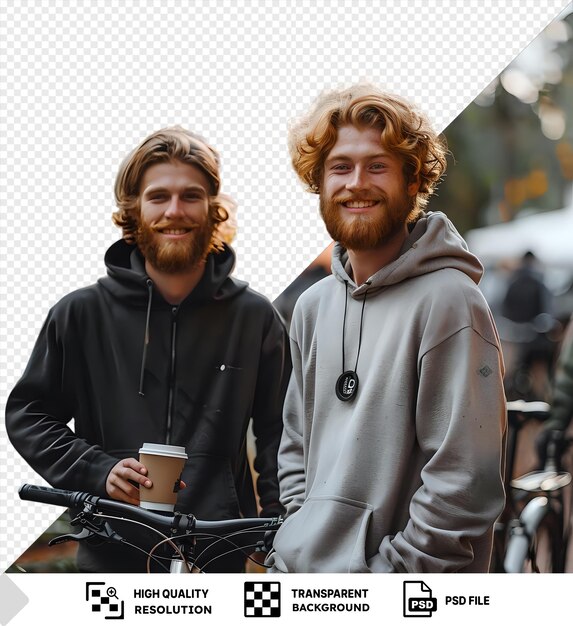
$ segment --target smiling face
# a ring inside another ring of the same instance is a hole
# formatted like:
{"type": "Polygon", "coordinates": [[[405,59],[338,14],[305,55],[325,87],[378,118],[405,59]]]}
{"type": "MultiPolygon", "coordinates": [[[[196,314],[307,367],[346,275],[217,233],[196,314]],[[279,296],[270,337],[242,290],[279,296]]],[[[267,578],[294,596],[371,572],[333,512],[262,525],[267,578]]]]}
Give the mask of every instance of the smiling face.
{"type": "Polygon", "coordinates": [[[381,143],[381,131],[372,127],[360,127],[345,125],[338,129],[337,140],[324,162],[320,201],[320,209],[327,229],[332,238],[350,250],[367,250],[379,248],[394,237],[402,230],[406,232],[407,219],[413,208],[413,200],[419,188],[418,180],[407,182],[404,176],[402,159],[384,149],[381,143]]]}
{"type": "Polygon", "coordinates": [[[140,211],[139,224],[136,235],[136,243],[147,261],[157,270],[167,273],[179,273],[189,270],[205,259],[209,249],[214,224],[209,212],[209,187],[206,175],[198,167],[179,161],[169,161],[150,166],[144,173],[140,188],[140,211]]]}

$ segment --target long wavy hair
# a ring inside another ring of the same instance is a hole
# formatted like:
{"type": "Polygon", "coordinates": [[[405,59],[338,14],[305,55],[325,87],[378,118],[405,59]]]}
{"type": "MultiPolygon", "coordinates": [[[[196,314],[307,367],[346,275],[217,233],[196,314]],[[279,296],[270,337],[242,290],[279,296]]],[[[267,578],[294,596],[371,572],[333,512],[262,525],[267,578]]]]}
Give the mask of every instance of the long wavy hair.
{"type": "Polygon", "coordinates": [[[382,91],[370,84],[362,83],[346,89],[322,93],[315,101],[308,114],[295,121],[289,129],[289,149],[294,170],[310,192],[320,194],[324,171],[324,162],[337,140],[338,130],[341,126],[372,127],[379,129],[381,134],[381,145],[384,149],[397,154],[403,159],[406,182],[418,179],[420,184],[409,219],[415,218],[428,202],[447,166],[446,156],[448,152],[445,139],[434,132],[427,118],[412,105],[402,98],[382,91]]]}

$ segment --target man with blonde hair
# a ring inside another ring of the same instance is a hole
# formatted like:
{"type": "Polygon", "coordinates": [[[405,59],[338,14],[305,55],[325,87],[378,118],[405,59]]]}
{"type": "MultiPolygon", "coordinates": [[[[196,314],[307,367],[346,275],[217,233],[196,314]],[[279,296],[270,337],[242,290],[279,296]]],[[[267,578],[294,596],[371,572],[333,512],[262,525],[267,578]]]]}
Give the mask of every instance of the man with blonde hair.
{"type": "Polygon", "coordinates": [[[331,275],[308,289],[297,302],[290,329],[293,371],[283,411],[284,429],[279,454],[279,482],[288,517],[277,534],[268,562],[277,572],[417,572],[488,571],[494,522],[503,507],[502,461],[505,424],[502,359],[497,333],[488,307],[477,286],[483,269],[444,213],[423,211],[446,167],[446,148],[422,114],[404,100],[365,84],[320,96],[309,114],[291,128],[290,149],[294,169],[310,191],[320,194],[320,212],[335,243],[331,275]]]}
{"type": "MultiPolygon", "coordinates": [[[[258,514],[246,451],[246,435],[251,417],[256,441],[257,484],[262,516],[281,514],[275,463],[282,427],[281,411],[291,366],[284,328],[269,301],[232,276],[236,255],[225,242],[233,234],[223,229],[234,206],[230,198],[220,192],[219,155],[202,137],[176,126],[151,134],[122,163],[114,185],[118,210],[113,214],[114,223],[123,229],[123,238],[111,246],[106,255],[107,275],[96,284],[67,295],[50,310],[28,365],[7,402],[6,428],[15,447],[37,472],[55,487],[88,492],[138,505],[140,491],[151,486],[146,467],[137,460],[139,447],[146,442],[184,446],[189,457],[182,475],[186,487],[178,494],[177,509],[211,521],[258,514]],[[74,419],[74,432],[67,424],[74,419]]],[[[84,542],[79,546],[78,565],[83,572],[145,572],[147,555],[121,545],[89,545],[84,542]]],[[[206,571],[242,571],[246,557],[239,552],[224,557],[231,547],[225,541],[207,549],[197,566],[213,563],[206,571]]],[[[133,525],[124,536],[148,550],[157,542],[157,536],[134,535],[133,525]]]]}

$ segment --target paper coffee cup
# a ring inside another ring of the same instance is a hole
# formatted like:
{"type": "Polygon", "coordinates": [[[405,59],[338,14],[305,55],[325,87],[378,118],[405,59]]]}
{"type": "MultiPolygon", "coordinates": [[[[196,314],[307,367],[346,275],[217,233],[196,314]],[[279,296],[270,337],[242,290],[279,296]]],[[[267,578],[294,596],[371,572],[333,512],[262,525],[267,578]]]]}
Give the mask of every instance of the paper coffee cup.
{"type": "Polygon", "coordinates": [[[148,470],[147,476],[153,483],[152,488],[140,487],[140,504],[141,508],[170,512],[174,510],[179,489],[181,476],[187,457],[184,447],[163,444],[149,443],[144,443],[139,452],[139,460],[148,470]]]}

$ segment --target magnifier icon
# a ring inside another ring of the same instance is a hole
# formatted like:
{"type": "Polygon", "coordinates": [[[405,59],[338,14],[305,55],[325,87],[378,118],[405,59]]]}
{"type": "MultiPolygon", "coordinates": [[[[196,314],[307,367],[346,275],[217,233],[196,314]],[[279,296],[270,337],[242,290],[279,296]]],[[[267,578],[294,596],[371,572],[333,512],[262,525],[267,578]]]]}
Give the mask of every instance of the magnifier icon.
{"type": "Polygon", "coordinates": [[[116,589],[113,587],[109,587],[106,591],[108,597],[112,597],[116,599],[118,599],[116,589]]]}

